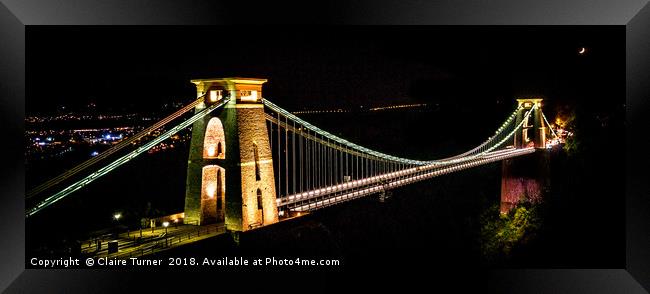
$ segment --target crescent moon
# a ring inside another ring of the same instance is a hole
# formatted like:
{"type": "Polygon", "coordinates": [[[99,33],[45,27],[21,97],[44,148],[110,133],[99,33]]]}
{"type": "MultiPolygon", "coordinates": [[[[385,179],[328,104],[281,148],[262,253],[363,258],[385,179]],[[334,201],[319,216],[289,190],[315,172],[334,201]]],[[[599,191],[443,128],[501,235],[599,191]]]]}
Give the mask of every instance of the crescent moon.
{"type": "Polygon", "coordinates": [[[581,54],[585,53],[586,49],[583,47],[582,47],[579,52],[579,54],[581,54]]]}

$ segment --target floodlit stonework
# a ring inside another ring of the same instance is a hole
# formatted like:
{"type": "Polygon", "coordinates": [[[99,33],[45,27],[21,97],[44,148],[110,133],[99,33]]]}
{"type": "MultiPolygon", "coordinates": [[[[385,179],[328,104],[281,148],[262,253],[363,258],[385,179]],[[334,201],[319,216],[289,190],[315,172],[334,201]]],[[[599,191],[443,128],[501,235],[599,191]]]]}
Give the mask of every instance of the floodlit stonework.
{"type": "Polygon", "coordinates": [[[224,129],[222,124],[219,118],[213,117],[208,123],[205,134],[203,150],[203,158],[213,158],[224,159],[226,152],[224,129]]]}
{"type": "Polygon", "coordinates": [[[506,214],[521,201],[527,201],[533,203],[541,203],[544,195],[549,188],[549,162],[548,153],[545,149],[546,138],[545,137],[546,128],[542,116],[542,99],[538,98],[527,98],[525,99],[517,99],[519,106],[523,106],[517,114],[515,125],[518,125],[524,118],[526,113],[536,104],[537,107],[530,115],[523,125],[522,130],[514,135],[514,146],[518,148],[533,146],[537,149],[535,153],[521,158],[503,160],[502,167],[501,198],[500,212],[506,214]]]}
{"type": "MultiPolygon", "coordinates": [[[[193,80],[199,95],[214,91],[224,94],[222,99],[231,99],[222,109],[214,111],[211,116],[201,119],[193,124],[188,170],[185,205],[185,216],[188,223],[204,224],[224,219],[228,231],[244,231],[261,226],[278,222],[273,164],[262,101],[262,84],[267,80],[240,78],[193,80]],[[223,218],[221,216],[217,199],[218,190],[223,192],[223,218]],[[223,182],[223,188],[219,190],[217,182],[220,178],[223,182]]],[[[196,111],[199,111],[211,103],[217,103],[212,95],[206,95],[205,103],[198,105],[196,111]]]]}

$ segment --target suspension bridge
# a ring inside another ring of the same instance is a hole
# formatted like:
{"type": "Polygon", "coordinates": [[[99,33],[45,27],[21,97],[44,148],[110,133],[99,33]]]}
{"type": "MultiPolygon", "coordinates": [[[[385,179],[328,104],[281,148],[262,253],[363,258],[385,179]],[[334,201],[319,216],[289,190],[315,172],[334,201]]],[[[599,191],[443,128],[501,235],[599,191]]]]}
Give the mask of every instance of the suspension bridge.
{"type": "MultiPolygon", "coordinates": [[[[185,128],[192,127],[186,182],[184,222],[200,225],[223,222],[228,231],[241,232],[272,224],[332,205],[375,194],[382,201],[391,189],[443,175],[499,161],[504,161],[502,192],[502,213],[512,207],[522,196],[508,191],[513,181],[507,174],[511,172],[514,158],[542,152],[547,146],[546,134],[555,135],[542,111],[542,99],[534,98],[517,99],[517,106],[488,139],[475,147],[447,158],[429,159],[402,158],[358,145],[315,126],[262,97],[262,89],[265,79],[240,78],[192,79],[197,88],[197,99],[165,118],[94,157],[27,192],[26,198],[31,204],[26,211],[26,218],[31,217],[147,151],[185,128]],[[147,141],[152,132],[166,127],[167,131],[147,141]],[[185,114],[192,114],[189,118],[182,119],[185,114]]],[[[540,185],[532,185],[538,191],[540,185]]]]}

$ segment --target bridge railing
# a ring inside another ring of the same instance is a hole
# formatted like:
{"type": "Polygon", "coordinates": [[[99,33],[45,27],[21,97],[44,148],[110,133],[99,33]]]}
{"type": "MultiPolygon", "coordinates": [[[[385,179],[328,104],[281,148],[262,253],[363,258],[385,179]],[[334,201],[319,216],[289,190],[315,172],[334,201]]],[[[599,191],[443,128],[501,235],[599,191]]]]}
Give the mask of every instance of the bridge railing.
{"type": "Polygon", "coordinates": [[[182,244],[188,243],[207,238],[213,237],[226,232],[224,224],[216,224],[218,225],[198,226],[194,227],[184,232],[169,236],[164,236],[153,241],[142,241],[144,242],[151,243],[146,246],[141,246],[137,243],[131,244],[131,246],[122,246],[119,253],[107,254],[106,257],[120,259],[125,259],[135,257],[140,257],[157,253],[182,244]]]}

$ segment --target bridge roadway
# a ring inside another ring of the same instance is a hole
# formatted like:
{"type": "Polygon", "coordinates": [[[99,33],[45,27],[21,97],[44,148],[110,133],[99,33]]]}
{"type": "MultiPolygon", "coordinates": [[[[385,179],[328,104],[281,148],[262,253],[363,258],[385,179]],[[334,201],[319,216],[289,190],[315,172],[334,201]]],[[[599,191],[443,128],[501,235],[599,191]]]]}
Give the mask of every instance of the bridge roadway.
{"type": "Polygon", "coordinates": [[[170,225],[166,231],[164,227],[151,228],[120,233],[117,238],[102,238],[101,248],[98,250],[94,239],[89,240],[82,243],[82,253],[94,257],[123,258],[138,257],[158,252],[193,242],[216,236],[225,233],[224,223],[217,223],[202,226],[188,225],[170,225]],[[108,241],[118,241],[118,252],[109,254],[108,251],[108,241]]]}
{"type": "Polygon", "coordinates": [[[535,152],[533,146],[528,148],[509,148],[502,150],[495,151],[463,161],[445,165],[435,164],[410,168],[399,171],[384,174],[348,182],[292,195],[286,197],[278,198],[276,202],[279,208],[288,207],[290,210],[299,212],[308,211],[376,193],[433,177],[481,165],[527,154],[535,152]]]}

